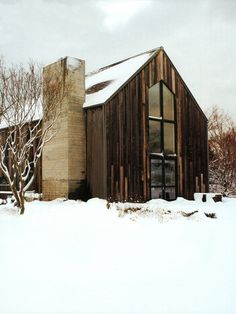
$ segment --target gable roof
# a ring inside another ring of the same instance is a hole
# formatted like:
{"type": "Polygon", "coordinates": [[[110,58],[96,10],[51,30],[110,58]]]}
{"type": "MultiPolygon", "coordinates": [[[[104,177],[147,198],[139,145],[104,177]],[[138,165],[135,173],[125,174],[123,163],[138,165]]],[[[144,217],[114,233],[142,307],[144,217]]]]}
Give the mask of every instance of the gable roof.
{"type": "Polygon", "coordinates": [[[152,58],[161,48],[157,48],[152,50],[151,50],[120,61],[97,70],[89,73],[86,76],[85,82],[86,94],[86,99],[83,107],[86,108],[102,104],[109,100],[130,78],[152,58]]]}

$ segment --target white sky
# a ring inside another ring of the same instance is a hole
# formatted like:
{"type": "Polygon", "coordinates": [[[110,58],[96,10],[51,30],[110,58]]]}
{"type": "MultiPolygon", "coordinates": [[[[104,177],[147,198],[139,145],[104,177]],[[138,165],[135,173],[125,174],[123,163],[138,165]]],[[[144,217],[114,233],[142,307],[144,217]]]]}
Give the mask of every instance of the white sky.
{"type": "Polygon", "coordinates": [[[156,47],[163,46],[197,100],[204,110],[214,104],[218,104],[236,120],[236,0],[135,0],[118,1],[114,0],[93,1],[63,0],[0,0],[0,53],[10,62],[26,62],[30,59],[46,64],[68,55],[86,60],[87,71],[92,70],[124,58],[156,47]]]}

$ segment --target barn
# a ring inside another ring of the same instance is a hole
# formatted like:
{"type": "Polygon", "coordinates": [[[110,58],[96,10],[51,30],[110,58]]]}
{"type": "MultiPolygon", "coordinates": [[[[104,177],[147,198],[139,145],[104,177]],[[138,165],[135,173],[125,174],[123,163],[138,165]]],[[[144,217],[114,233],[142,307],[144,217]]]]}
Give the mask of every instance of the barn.
{"type": "Polygon", "coordinates": [[[208,192],[208,152],[207,119],[178,72],[165,52],[163,48],[158,48],[110,65],[90,74],[86,78],[86,101],[84,105],[86,120],[87,148],[87,179],[93,196],[104,197],[113,200],[146,201],[153,198],[163,198],[167,200],[174,200],[178,195],[192,200],[194,192],[208,192]]]}
{"type": "Polygon", "coordinates": [[[79,59],[66,57],[44,68],[44,75],[50,72],[60,68],[67,88],[66,96],[63,101],[61,115],[57,122],[58,131],[52,141],[46,144],[38,170],[37,182],[33,185],[35,190],[42,191],[45,199],[52,199],[57,197],[76,198],[84,198],[85,196],[105,198],[111,201],[128,201],[141,202],[156,198],[172,200],[179,196],[192,200],[194,192],[208,192],[208,152],[207,119],[200,107],[163,48],[163,46],[131,57],[99,69],[85,75],[85,62],[79,59]]]}

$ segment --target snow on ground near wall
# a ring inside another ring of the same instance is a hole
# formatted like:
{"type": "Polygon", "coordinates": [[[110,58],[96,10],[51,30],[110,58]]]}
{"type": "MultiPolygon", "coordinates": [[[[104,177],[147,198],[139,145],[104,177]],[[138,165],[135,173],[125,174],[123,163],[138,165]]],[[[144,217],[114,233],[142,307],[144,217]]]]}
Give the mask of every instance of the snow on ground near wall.
{"type": "Polygon", "coordinates": [[[224,199],[220,203],[179,200],[170,202],[155,199],[144,205],[151,215],[128,214],[120,218],[114,204],[108,210],[104,200],[92,199],[86,203],[57,200],[50,202],[35,201],[27,204],[25,216],[18,216],[6,205],[0,205],[0,314],[20,313],[25,314],[64,313],[68,314],[105,313],[114,314],[118,313],[147,314],[152,313],[195,314],[214,313],[231,314],[236,312],[236,227],[236,199],[224,199]],[[200,211],[189,218],[178,216],[175,220],[173,214],[181,211],[190,212],[196,210],[200,211]],[[159,215],[152,214],[169,210],[171,219],[161,220],[159,215]],[[206,217],[203,212],[216,212],[218,219],[211,219],[206,217]]]}

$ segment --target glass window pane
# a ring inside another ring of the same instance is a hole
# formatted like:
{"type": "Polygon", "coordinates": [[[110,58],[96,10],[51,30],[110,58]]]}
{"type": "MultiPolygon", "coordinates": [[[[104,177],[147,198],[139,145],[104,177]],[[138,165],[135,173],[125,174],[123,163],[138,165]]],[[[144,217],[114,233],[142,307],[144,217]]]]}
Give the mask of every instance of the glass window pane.
{"type": "Polygon", "coordinates": [[[171,154],[175,153],[175,129],[174,124],[170,123],[164,123],[164,150],[165,154],[171,154]]]}
{"type": "Polygon", "coordinates": [[[160,159],[151,159],[151,185],[162,185],[162,160],[160,159]]]}
{"type": "Polygon", "coordinates": [[[175,160],[165,160],[165,183],[167,186],[171,186],[175,185],[175,160]]]}
{"type": "Polygon", "coordinates": [[[164,119],[173,120],[174,120],[174,96],[167,87],[163,84],[163,105],[164,115],[164,119]]]}
{"type": "Polygon", "coordinates": [[[151,199],[162,198],[163,198],[162,193],[162,187],[152,187],[151,190],[151,199]]]}
{"type": "Polygon", "coordinates": [[[160,117],[160,84],[158,83],[154,85],[149,89],[149,116],[160,117]]]}
{"type": "Polygon", "coordinates": [[[165,198],[168,202],[168,200],[172,200],[176,199],[176,191],[175,187],[169,187],[165,189],[165,198]]]}
{"type": "Polygon", "coordinates": [[[151,120],[149,120],[149,153],[160,153],[161,151],[161,126],[159,121],[151,120]]]}

